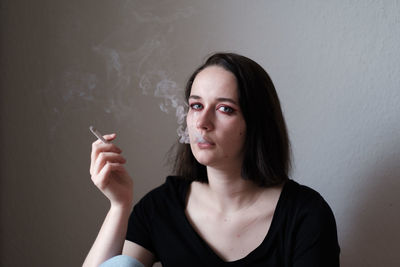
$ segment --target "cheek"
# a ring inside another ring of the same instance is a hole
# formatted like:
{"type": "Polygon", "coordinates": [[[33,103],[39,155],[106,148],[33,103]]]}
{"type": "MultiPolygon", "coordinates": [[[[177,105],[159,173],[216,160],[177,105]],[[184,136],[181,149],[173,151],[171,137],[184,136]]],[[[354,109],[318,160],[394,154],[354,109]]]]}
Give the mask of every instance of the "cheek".
{"type": "Polygon", "coordinates": [[[243,146],[245,142],[246,138],[246,129],[245,127],[241,127],[243,128],[239,129],[237,137],[238,143],[239,143],[243,146]]]}
{"type": "Polygon", "coordinates": [[[238,138],[238,142],[242,144],[244,144],[246,136],[246,132],[244,130],[240,130],[242,131],[239,131],[237,138],[238,138]]]}
{"type": "Polygon", "coordinates": [[[188,113],[186,119],[186,123],[189,136],[190,141],[194,140],[195,136],[196,136],[195,117],[193,113],[188,113]]]}
{"type": "Polygon", "coordinates": [[[186,123],[188,130],[192,129],[194,124],[194,122],[193,115],[189,114],[188,114],[186,118],[186,123]]]}
{"type": "Polygon", "coordinates": [[[246,130],[242,128],[233,128],[235,129],[231,129],[227,130],[223,136],[220,136],[220,140],[223,140],[224,145],[226,149],[231,150],[241,150],[241,147],[244,145],[246,137],[246,130]]]}
{"type": "Polygon", "coordinates": [[[188,127],[193,127],[195,124],[196,119],[197,115],[197,113],[190,111],[187,114],[186,119],[186,123],[188,127]]]}

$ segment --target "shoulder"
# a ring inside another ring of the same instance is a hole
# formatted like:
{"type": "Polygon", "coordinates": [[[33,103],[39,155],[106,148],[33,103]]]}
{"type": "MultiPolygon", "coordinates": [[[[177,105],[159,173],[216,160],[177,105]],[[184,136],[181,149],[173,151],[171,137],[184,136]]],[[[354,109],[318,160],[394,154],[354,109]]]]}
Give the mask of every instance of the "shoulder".
{"type": "Polygon", "coordinates": [[[285,185],[282,192],[284,200],[286,201],[288,205],[293,206],[293,208],[304,213],[310,212],[315,213],[327,211],[332,212],[328,204],[319,192],[307,186],[299,184],[299,183],[289,179],[285,185]]]}
{"type": "Polygon", "coordinates": [[[161,204],[161,206],[171,202],[181,202],[185,195],[190,182],[181,177],[177,176],[168,176],[163,184],[153,189],[149,192],[139,201],[138,205],[157,205],[157,206],[161,204]]]}
{"type": "Polygon", "coordinates": [[[335,217],[329,205],[321,195],[321,194],[309,187],[298,183],[290,179],[285,185],[282,194],[279,205],[281,214],[284,214],[284,219],[287,220],[291,230],[298,236],[304,235],[305,236],[312,236],[316,237],[320,235],[330,235],[332,239],[336,239],[337,233],[335,217]]]}
{"type": "Polygon", "coordinates": [[[172,214],[177,213],[181,210],[183,194],[185,194],[185,186],[188,182],[185,180],[178,177],[170,176],[166,178],[164,183],[147,193],[134,207],[129,220],[127,239],[142,245],[150,250],[152,250],[149,244],[138,243],[138,240],[146,240],[146,233],[152,232],[153,227],[153,223],[157,223],[161,221],[166,221],[165,218],[168,218],[172,214]]]}
{"type": "Polygon", "coordinates": [[[148,196],[158,195],[176,193],[178,194],[184,192],[190,183],[191,182],[179,176],[167,176],[165,182],[159,186],[155,188],[145,195],[148,196]]]}

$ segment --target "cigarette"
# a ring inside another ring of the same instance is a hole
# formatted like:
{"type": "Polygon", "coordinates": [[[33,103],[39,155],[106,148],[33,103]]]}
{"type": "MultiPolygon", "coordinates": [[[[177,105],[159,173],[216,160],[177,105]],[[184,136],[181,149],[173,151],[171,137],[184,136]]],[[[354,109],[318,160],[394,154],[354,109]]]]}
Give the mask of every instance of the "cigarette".
{"type": "Polygon", "coordinates": [[[106,144],[110,143],[110,142],[104,139],[103,136],[95,127],[91,126],[89,128],[92,133],[99,139],[104,143],[106,144]]]}

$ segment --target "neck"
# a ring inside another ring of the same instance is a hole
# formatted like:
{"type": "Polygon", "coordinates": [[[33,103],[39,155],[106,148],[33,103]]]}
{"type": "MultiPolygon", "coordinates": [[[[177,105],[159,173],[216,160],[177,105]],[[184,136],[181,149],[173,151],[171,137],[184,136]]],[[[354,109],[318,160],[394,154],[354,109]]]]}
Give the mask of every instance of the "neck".
{"type": "Polygon", "coordinates": [[[240,174],[240,168],[237,170],[232,169],[226,170],[215,169],[207,166],[208,180],[208,184],[206,187],[209,196],[212,201],[213,205],[218,212],[234,212],[247,207],[256,202],[262,190],[259,186],[255,185],[252,181],[243,179],[240,174]]]}

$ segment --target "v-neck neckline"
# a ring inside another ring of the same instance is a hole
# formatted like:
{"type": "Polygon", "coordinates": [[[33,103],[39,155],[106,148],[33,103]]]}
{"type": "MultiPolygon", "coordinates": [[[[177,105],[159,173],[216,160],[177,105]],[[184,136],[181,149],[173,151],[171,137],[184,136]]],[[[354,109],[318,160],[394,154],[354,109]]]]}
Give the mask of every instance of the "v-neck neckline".
{"type": "Polygon", "coordinates": [[[215,264],[229,266],[243,266],[243,264],[252,259],[257,257],[260,253],[273,244],[271,242],[277,230],[278,219],[282,211],[282,207],[286,198],[286,189],[291,180],[285,181],[285,183],[280,194],[268,231],[260,245],[255,248],[244,257],[233,261],[226,261],[221,258],[208,244],[198,233],[190,222],[186,214],[186,209],[188,194],[191,183],[186,183],[181,194],[181,206],[182,204],[181,215],[185,223],[185,225],[193,239],[200,244],[203,249],[208,253],[214,262],[209,264],[215,264]]]}

